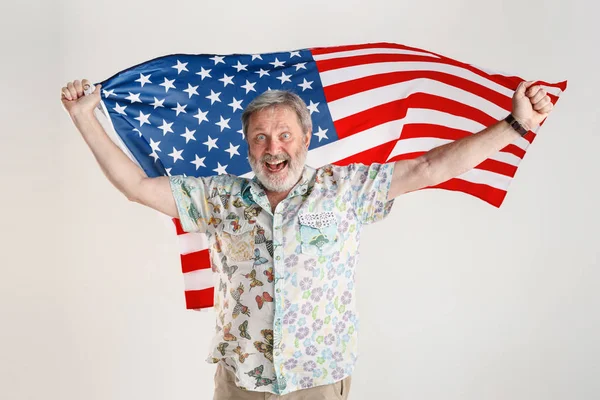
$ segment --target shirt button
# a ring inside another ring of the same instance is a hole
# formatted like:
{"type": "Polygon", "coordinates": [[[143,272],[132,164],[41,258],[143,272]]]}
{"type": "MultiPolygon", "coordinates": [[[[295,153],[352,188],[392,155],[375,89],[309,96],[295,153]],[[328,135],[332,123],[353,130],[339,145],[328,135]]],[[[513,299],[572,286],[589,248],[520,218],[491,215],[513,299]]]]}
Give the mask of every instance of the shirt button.
{"type": "Polygon", "coordinates": [[[276,260],[280,260],[281,258],[282,257],[278,256],[277,255],[276,260]]]}
{"type": "Polygon", "coordinates": [[[276,289],[277,294],[278,293],[281,293],[281,289],[277,288],[279,289],[276,289]]]}

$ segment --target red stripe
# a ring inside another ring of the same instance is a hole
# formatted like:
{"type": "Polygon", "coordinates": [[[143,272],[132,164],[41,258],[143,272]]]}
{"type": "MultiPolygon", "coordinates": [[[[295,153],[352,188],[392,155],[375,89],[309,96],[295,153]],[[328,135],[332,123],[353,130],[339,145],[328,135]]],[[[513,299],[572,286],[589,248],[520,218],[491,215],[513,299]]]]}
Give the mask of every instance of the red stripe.
{"type": "Polygon", "coordinates": [[[387,162],[387,160],[396,143],[396,140],[394,140],[383,144],[355,154],[344,159],[338,161],[333,164],[340,166],[345,166],[354,163],[358,163],[365,164],[369,165],[373,163],[383,163],[387,162]]]}
{"type": "Polygon", "coordinates": [[[180,220],[176,218],[173,218],[172,220],[175,226],[177,235],[180,235],[188,233],[184,231],[181,224],[180,220]]]}
{"type": "MultiPolygon", "coordinates": [[[[468,64],[425,50],[398,45],[383,43],[381,44],[372,44],[352,46],[346,46],[318,49],[313,49],[313,54],[317,55],[333,53],[340,51],[344,51],[371,48],[395,48],[411,50],[422,52],[438,56],[439,59],[423,56],[384,54],[376,55],[382,57],[379,62],[394,61],[394,56],[407,57],[403,60],[398,58],[396,61],[421,61],[442,63],[462,68],[470,71],[502,86],[511,90],[515,90],[518,84],[524,80],[516,76],[509,76],[485,72],[472,65],[468,64]],[[387,59],[386,56],[392,56],[387,59]]],[[[371,55],[343,57],[336,59],[317,61],[317,68],[322,72],[331,69],[336,60],[345,60],[345,66],[349,66],[366,63],[358,61],[364,57],[371,57],[371,55]]],[[[567,86],[567,81],[555,83],[550,83],[543,81],[536,81],[536,83],[558,88],[564,91],[567,86]]],[[[551,95],[553,102],[557,100],[557,96],[551,95]]]]}
{"type": "Polygon", "coordinates": [[[191,290],[185,291],[186,307],[188,309],[194,309],[209,308],[214,306],[214,287],[204,289],[200,290],[191,290]]]}
{"type": "Polygon", "coordinates": [[[351,45],[340,46],[326,47],[319,47],[310,49],[313,55],[320,55],[333,53],[340,52],[357,50],[375,48],[389,48],[405,50],[417,51],[434,55],[438,56],[438,55],[429,51],[424,50],[399,44],[395,43],[383,42],[379,42],[375,43],[370,43],[351,45]]]}
{"type": "Polygon", "coordinates": [[[210,255],[210,250],[205,249],[191,253],[185,254],[180,255],[183,274],[184,273],[190,272],[198,270],[211,268],[210,255]]]}
{"type": "Polygon", "coordinates": [[[496,207],[500,207],[506,195],[506,191],[483,184],[473,183],[461,179],[455,178],[430,188],[435,188],[468,193],[496,207]]]}

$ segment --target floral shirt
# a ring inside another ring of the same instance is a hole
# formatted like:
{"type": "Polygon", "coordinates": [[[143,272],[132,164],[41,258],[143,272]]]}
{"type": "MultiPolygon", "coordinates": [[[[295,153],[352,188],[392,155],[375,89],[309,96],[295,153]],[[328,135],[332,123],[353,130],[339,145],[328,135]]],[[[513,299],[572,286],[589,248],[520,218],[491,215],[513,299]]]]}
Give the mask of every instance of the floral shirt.
{"type": "Polygon", "coordinates": [[[183,229],[188,232],[206,232],[209,239],[215,289],[216,330],[207,362],[223,362],[236,376],[236,384],[244,389],[281,395],[305,388],[333,383],[351,375],[357,358],[357,341],[358,319],[355,303],[355,271],[362,225],[382,220],[389,212],[394,201],[387,201],[394,165],[389,163],[369,165],[353,164],[343,167],[330,165],[317,169],[306,167],[299,182],[273,212],[263,188],[258,181],[226,175],[202,178],[173,176],[170,181],[183,229]]]}

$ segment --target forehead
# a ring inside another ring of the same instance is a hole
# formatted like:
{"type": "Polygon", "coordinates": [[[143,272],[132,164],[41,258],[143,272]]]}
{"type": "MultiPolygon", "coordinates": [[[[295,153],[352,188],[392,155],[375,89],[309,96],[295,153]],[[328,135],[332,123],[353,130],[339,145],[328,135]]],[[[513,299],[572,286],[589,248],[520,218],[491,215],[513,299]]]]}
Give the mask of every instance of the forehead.
{"type": "Polygon", "coordinates": [[[282,106],[274,106],[259,111],[251,115],[249,122],[249,131],[264,131],[282,129],[289,129],[291,130],[300,129],[300,125],[296,113],[288,107],[282,106]]]}

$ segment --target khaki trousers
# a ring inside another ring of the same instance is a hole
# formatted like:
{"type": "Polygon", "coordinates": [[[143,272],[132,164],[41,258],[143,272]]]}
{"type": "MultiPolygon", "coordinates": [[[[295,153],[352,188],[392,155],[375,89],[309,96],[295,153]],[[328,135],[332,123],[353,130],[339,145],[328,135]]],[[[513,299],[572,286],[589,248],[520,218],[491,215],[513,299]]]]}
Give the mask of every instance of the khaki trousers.
{"type": "Polygon", "coordinates": [[[217,370],[215,376],[215,388],[213,400],[311,400],[347,400],[351,382],[351,376],[346,378],[333,384],[325,385],[296,391],[282,396],[271,393],[246,390],[242,390],[236,386],[234,374],[218,363],[217,370]]]}

